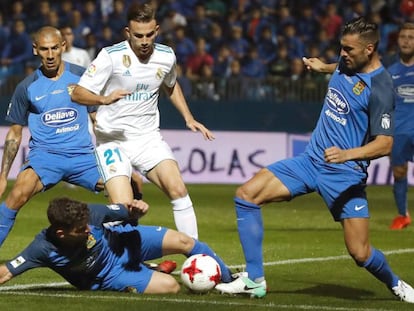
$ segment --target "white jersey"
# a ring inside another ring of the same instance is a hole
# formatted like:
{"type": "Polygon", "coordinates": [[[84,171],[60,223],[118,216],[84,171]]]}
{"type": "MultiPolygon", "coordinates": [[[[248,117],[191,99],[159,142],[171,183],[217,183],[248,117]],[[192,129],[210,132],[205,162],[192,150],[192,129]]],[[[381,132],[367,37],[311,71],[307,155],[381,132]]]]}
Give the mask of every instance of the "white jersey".
{"type": "Polygon", "coordinates": [[[86,68],[91,62],[91,59],[87,50],[75,47],[72,47],[70,51],[67,51],[62,54],[62,58],[63,60],[68,62],[73,63],[86,68]]]}
{"type": "Polygon", "coordinates": [[[170,47],[160,44],[155,44],[153,53],[147,62],[141,62],[132,50],[127,40],[111,46],[104,48],[92,62],[79,81],[79,85],[91,91],[96,94],[107,95],[116,90],[123,89],[132,93],[112,104],[98,106],[96,118],[96,134],[98,142],[108,141],[114,139],[125,140],[159,129],[159,115],[158,104],[159,90],[162,83],[171,88],[176,82],[176,57],[174,52],[170,47]]]}

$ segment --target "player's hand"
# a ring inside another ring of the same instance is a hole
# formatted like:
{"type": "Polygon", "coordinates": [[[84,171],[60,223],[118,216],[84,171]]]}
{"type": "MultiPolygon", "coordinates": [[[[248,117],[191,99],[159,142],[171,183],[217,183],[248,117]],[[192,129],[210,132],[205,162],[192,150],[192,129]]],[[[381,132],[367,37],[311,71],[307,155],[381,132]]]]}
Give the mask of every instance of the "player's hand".
{"type": "Polygon", "coordinates": [[[204,125],[199,122],[195,120],[191,120],[186,123],[186,125],[191,131],[195,132],[200,131],[205,139],[211,141],[215,139],[215,138],[211,131],[204,126],[204,125]]]}
{"type": "Polygon", "coordinates": [[[131,92],[124,90],[116,90],[106,96],[104,96],[102,103],[104,105],[109,105],[123,98],[131,93],[131,92]]]}
{"type": "Polygon", "coordinates": [[[348,160],[346,156],[347,154],[346,150],[343,150],[335,146],[333,147],[327,148],[324,153],[324,157],[326,162],[329,163],[343,163],[347,161],[348,160]]]}
{"type": "Polygon", "coordinates": [[[127,205],[128,210],[131,218],[136,219],[138,219],[146,214],[149,208],[149,206],[146,202],[142,200],[138,200],[134,199],[132,202],[127,205]]]}
{"type": "Polygon", "coordinates": [[[324,69],[324,68],[326,64],[319,59],[320,58],[309,58],[303,57],[302,59],[306,68],[311,71],[322,72],[326,71],[324,69]]]}

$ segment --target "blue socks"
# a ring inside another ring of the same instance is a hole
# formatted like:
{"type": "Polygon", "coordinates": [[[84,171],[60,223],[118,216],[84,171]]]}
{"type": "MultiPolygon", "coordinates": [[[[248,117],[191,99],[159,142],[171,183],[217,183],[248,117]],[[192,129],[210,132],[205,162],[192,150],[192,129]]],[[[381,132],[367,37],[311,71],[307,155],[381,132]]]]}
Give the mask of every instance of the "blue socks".
{"type": "Polygon", "coordinates": [[[397,207],[399,214],[403,216],[406,216],[407,208],[407,199],[408,183],[407,178],[406,178],[398,180],[394,180],[393,191],[394,197],[397,207]]]}
{"type": "Polygon", "coordinates": [[[399,277],[393,273],[382,252],[372,247],[372,252],[370,258],[368,258],[366,262],[360,265],[365,268],[378,279],[384,283],[390,289],[398,284],[399,277]]]}
{"type": "Polygon", "coordinates": [[[238,232],[244,255],[246,262],[246,270],[250,279],[254,281],[257,279],[264,278],[263,257],[262,247],[263,237],[263,226],[262,215],[260,207],[236,197],[234,198],[237,220],[238,232]]]}
{"type": "Polygon", "coordinates": [[[1,246],[8,235],[10,231],[14,224],[17,212],[17,211],[7,208],[6,204],[3,202],[0,206],[0,246],[1,246]]]}
{"type": "Polygon", "coordinates": [[[230,270],[219,256],[218,257],[209,246],[205,243],[201,242],[197,240],[193,240],[195,241],[195,245],[191,251],[188,255],[189,257],[195,254],[204,254],[208,255],[212,257],[216,260],[220,267],[222,276],[221,277],[222,282],[227,283],[232,281],[231,272],[230,270]]]}

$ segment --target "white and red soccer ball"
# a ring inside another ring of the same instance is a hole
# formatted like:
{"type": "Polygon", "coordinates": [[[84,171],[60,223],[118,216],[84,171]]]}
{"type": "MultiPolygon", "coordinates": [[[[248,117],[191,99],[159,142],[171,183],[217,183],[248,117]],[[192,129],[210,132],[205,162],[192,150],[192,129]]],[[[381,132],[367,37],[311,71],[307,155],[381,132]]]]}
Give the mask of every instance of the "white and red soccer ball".
{"type": "Polygon", "coordinates": [[[203,293],[207,292],[215,287],[221,280],[221,270],[219,265],[216,260],[212,257],[204,254],[196,254],[186,259],[182,266],[181,271],[181,279],[184,285],[192,291],[198,293],[203,293]]]}

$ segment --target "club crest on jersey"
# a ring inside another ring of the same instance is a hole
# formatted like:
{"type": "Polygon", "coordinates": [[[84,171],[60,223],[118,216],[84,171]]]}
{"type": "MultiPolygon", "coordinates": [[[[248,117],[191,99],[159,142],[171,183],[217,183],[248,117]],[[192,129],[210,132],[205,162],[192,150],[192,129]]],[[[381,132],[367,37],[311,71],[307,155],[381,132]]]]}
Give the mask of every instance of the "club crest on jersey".
{"type": "Polygon", "coordinates": [[[96,67],[92,62],[88,67],[86,71],[86,75],[90,77],[93,77],[96,73],[96,67]]]}
{"type": "Polygon", "coordinates": [[[159,68],[158,67],[156,75],[156,79],[160,80],[162,79],[164,75],[162,70],[163,69],[159,68]]]}
{"type": "Polygon", "coordinates": [[[76,85],[74,84],[70,84],[69,86],[68,84],[67,91],[69,95],[72,95],[74,89],[76,85]]]}
{"type": "Polygon", "coordinates": [[[131,66],[131,59],[129,55],[123,55],[122,58],[123,65],[128,68],[129,67],[131,66]]]}
{"type": "Polygon", "coordinates": [[[96,240],[92,234],[89,234],[88,237],[88,241],[87,239],[86,245],[87,249],[90,249],[96,244],[96,240]]]}
{"type": "Polygon", "coordinates": [[[357,95],[360,95],[363,91],[365,88],[366,84],[364,82],[360,81],[359,81],[354,85],[353,89],[353,93],[357,95]]]}
{"type": "Polygon", "coordinates": [[[383,114],[381,120],[381,127],[384,129],[389,129],[391,125],[391,118],[389,114],[383,114]]]}

